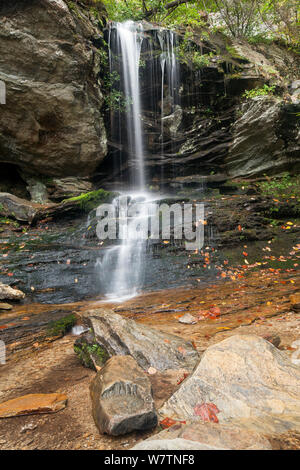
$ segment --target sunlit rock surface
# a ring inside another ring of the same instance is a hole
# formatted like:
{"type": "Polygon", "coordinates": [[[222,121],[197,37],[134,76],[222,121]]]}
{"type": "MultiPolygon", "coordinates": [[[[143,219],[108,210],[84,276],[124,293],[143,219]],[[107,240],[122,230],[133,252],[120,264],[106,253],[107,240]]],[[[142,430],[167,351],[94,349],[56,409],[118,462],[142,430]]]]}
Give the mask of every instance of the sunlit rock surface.
{"type": "Polygon", "coordinates": [[[163,415],[183,419],[199,419],[197,412],[197,406],[206,403],[213,403],[219,410],[217,417],[220,422],[225,422],[229,419],[252,418],[272,415],[282,420],[286,415],[299,416],[300,408],[300,368],[294,365],[284,352],[280,351],[269,342],[259,337],[252,335],[237,335],[229,338],[208,348],[203,355],[199,365],[191,377],[184,381],[180,388],[166,403],[160,410],[163,415]]]}
{"type": "Polygon", "coordinates": [[[133,447],[132,450],[153,450],[162,449],[169,450],[174,449],[183,450],[185,449],[198,450],[270,450],[271,446],[268,440],[255,431],[248,430],[232,425],[208,423],[197,423],[184,425],[179,422],[168,429],[164,430],[159,433],[154,435],[133,447]]]}
{"type": "Polygon", "coordinates": [[[190,341],[183,341],[180,337],[164,333],[152,328],[123,317],[110,310],[100,308],[88,311],[84,315],[84,321],[92,328],[96,343],[105,348],[109,355],[130,355],[136,360],[140,367],[146,371],[151,367],[161,371],[168,369],[177,369],[184,368],[191,371],[199,361],[199,355],[190,341]]]}

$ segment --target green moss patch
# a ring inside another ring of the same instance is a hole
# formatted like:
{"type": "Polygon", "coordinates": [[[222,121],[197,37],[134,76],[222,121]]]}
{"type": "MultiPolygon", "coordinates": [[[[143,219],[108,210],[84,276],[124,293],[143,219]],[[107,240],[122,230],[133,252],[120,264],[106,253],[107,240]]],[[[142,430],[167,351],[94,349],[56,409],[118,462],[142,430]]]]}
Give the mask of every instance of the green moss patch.
{"type": "Polygon", "coordinates": [[[114,193],[100,189],[99,190],[93,191],[87,193],[83,193],[79,196],[74,197],[66,199],[62,202],[65,203],[73,202],[77,203],[79,208],[84,212],[88,212],[98,205],[102,203],[111,202],[115,195],[114,193]]]}
{"type": "Polygon", "coordinates": [[[72,327],[76,324],[77,319],[75,314],[70,314],[56,321],[52,322],[49,324],[48,333],[50,336],[63,336],[68,332],[70,331],[72,327]]]}
{"type": "Polygon", "coordinates": [[[86,342],[81,338],[75,342],[74,346],[74,350],[78,357],[81,363],[86,367],[95,370],[95,365],[102,367],[109,358],[108,352],[97,343],[90,344],[86,342]]]}

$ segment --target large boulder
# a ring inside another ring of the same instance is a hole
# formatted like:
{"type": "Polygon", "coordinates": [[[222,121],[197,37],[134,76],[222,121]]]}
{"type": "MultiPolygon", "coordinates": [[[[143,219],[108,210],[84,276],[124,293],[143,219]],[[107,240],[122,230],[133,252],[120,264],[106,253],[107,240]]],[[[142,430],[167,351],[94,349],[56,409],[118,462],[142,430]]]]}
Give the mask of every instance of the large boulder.
{"type": "MultiPolygon", "coordinates": [[[[216,420],[222,422],[244,418],[267,417],[271,415],[283,420],[288,416],[300,416],[300,368],[292,363],[287,355],[262,338],[252,335],[237,335],[228,338],[208,348],[203,355],[199,365],[191,376],[183,382],[179,389],[164,405],[160,410],[163,415],[177,419],[184,419],[201,420],[201,405],[211,403],[218,411],[216,420]]],[[[292,427],[299,427],[299,422],[292,422],[292,427]]]]}
{"type": "Polygon", "coordinates": [[[164,430],[157,434],[134,446],[131,450],[172,450],[232,450],[270,450],[271,446],[268,440],[255,431],[247,430],[236,425],[232,425],[208,423],[194,423],[185,425],[178,423],[168,429],[164,430]]]}
{"type": "Polygon", "coordinates": [[[106,133],[101,112],[103,101],[98,77],[102,66],[100,55],[93,43],[99,45],[102,40],[102,32],[90,9],[69,1],[70,7],[63,0],[14,0],[9,2],[0,2],[0,20],[1,24],[0,39],[2,45],[0,60],[0,79],[6,84],[6,104],[1,106],[0,125],[0,162],[10,163],[34,175],[39,174],[51,176],[90,175],[106,155],[106,133]]]}
{"type": "Polygon", "coordinates": [[[228,154],[225,160],[226,168],[230,176],[250,176],[267,173],[274,174],[289,170],[300,170],[300,133],[299,120],[296,115],[300,110],[300,106],[295,104],[286,104],[280,99],[267,96],[260,96],[243,103],[237,114],[236,119],[232,128],[233,140],[229,148],[228,154]]]}
{"type": "Polygon", "coordinates": [[[116,436],[124,434],[136,430],[146,430],[151,429],[157,425],[157,416],[155,411],[151,388],[151,384],[148,377],[131,356],[113,356],[97,374],[91,383],[90,388],[92,403],[92,407],[94,420],[100,432],[116,436]]]}
{"type": "Polygon", "coordinates": [[[186,341],[179,337],[162,332],[118,315],[111,310],[100,309],[89,310],[84,314],[83,318],[92,329],[96,343],[106,350],[110,356],[119,355],[129,355],[133,357],[142,368],[146,371],[151,367],[161,371],[169,369],[185,369],[189,371],[193,370],[199,361],[199,356],[191,342],[186,341]]]}

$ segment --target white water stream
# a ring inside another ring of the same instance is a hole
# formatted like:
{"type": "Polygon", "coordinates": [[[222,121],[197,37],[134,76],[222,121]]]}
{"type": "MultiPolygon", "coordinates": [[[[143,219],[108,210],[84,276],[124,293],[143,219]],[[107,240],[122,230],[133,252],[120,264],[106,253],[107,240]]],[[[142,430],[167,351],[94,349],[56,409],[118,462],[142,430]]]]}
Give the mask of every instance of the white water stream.
{"type": "MultiPolygon", "coordinates": [[[[97,267],[100,273],[101,283],[104,288],[107,301],[122,301],[137,295],[143,284],[145,265],[145,254],[147,242],[144,232],[147,228],[150,209],[150,204],[153,200],[153,195],[147,194],[145,183],[145,175],[144,134],[141,116],[141,96],[139,72],[141,51],[144,36],[142,23],[135,23],[131,21],[114,24],[114,37],[110,34],[110,56],[110,62],[111,68],[113,63],[112,54],[118,57],[122,64],[121,68],[126,107],[126,122],[128,151],[131,161],[131,179],[136,193],[123,195],[114,200],[116,218],[121,222],[119,231],[125,230],[119,243],[107,249],[103,258],[97,260],[97,267]],[[135,216],[129,217],[128,208],[132,203],[139,203],[135,216]],[[123,226],[122,221],[126,222],[123,226]]],[[[173,103],[172,108],[174,109],[174,100],[178,87],[178,71],[174,48],[174,33],[165,31],[159,39],[161,46],[162,85],[162,119],[164,112],[164,88],[165,76],[173,103]]],[[[123,136],[120,136],[121,145],[123,136]]]]}

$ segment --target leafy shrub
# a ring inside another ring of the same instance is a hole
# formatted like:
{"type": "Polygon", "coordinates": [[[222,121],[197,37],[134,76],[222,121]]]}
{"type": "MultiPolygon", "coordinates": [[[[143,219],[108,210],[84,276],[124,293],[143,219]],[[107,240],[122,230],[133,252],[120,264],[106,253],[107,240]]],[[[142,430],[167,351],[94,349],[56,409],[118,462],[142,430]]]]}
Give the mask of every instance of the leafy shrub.
{"type": "Polygon", "coordinates": [[[275,85],[270,86],[266,84],[264,84],[262,88],[257,87],[253,89],[245,91],[245,92],[243,95],[245,98],[250,99],[260,96],[262,96],[274,94],[275,90],[275,85]]]}

